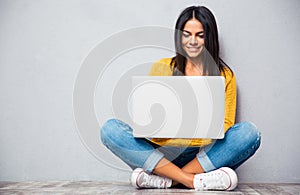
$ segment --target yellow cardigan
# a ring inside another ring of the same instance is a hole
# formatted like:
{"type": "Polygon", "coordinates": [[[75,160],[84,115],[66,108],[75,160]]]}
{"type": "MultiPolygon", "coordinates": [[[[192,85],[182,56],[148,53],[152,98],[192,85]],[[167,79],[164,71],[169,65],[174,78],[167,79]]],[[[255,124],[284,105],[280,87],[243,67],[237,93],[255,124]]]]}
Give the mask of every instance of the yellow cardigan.
{"type": "MultiPolygon", "coordinates": [[[[226,67],[225,70],[221,72],[221,75],[225,77],[225,93],[226,93],[225,113],[224,128],[225,134],[229,127],[230,127],[234,124],[235,120],[236,110],[236,80],[234,74],[226,67]]],[[[201,147],[209,144],[213,141],[210,139],[181,139],[175,138],[177,139],[165,138],[152,138],[150,141],[159,145],[178,146],[201,147]]],[[[159,61],[153,64],[149,74],[151,76],[172,76],[172,70],[170,66],[172,58],[164,58],[159,61]]]]}

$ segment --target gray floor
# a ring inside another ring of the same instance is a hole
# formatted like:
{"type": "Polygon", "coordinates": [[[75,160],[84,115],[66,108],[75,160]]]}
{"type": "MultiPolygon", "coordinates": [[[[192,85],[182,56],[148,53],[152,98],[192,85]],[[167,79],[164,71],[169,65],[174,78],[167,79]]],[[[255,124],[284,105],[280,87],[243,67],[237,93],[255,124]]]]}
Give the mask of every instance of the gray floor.
{"type": "Polygon", "coordinates": [[[238,188],[233,191],[229,192],[214,191],[204,192],[197,191],[193,190],[183,189],[148,189],[138,190],[131,187],[129,183],[119,182],[107,182],[85,181],[62,181],[56,182],[0,182],[0,194],[6,195],[11,194],[123,194],[121,195],[130,194],[138,195],[157,194],[214,194],[229,194],[233,195],[240,194],[249,194],[253,195],[262,194],[282,194],[286,195],[293,194],[300,195],[300,184],[239,184],[238,188]]]}

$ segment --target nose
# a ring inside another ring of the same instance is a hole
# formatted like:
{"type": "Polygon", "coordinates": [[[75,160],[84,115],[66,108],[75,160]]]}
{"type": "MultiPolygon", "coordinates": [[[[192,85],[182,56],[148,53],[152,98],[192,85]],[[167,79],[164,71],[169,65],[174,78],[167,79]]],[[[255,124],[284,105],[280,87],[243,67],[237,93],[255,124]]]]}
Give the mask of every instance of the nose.
{"type": "Polygon", "coordinates": [[[197,38],[194,36],[192,36],[189,42],[190,45],[197,45],[198,43],[197,38]]]}

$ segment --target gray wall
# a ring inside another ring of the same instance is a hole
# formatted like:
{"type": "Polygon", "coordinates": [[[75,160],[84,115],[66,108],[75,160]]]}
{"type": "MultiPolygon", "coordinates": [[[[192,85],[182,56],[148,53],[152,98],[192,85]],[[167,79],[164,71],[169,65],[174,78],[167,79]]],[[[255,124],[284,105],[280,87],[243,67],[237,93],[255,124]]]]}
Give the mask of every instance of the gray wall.
{"type": "MultiPolygon", "coordinates": [[[[80,138],[73,115],[72,98],[74,83],[82,62],[91,50],[96,45],[113,34],[134,27],[149,25],[156,25],[173,28],[176,19],[182,9],[199,1],[140,1],[98,1],[94,0],[86,1],[73,0],[59,1],[21,1],[0,0],[0,111],[0,181],[48,180],[118,180],[127,181],[130,174],[128,167],[119,162],[119,169],[109,166],[87,150],[86,144],[80,138]]],[[[253,121],[262,131],[262,144],[256,155],[237,170],[241,182],[300,182],[300,164],[299,145],[300,109],[299,96],[300,82],[299,76],[300,26],[300,3],[296,0],[261,0],[247,1],[232,0],[226,1],[200,1],[200,3],[210,8],[216,16],[219,28],[222,53],[224,60],[229,64],[236,74],[238,85],[238,121],[253,121]]],[[[148,52],[149,60],[167,57],[164,52],[148,52]]],[[[103,149],[103,157],[117,161],[107,150],[103,149]]],[[[108,79],[108,83],[114,82],[108,79]]]]}

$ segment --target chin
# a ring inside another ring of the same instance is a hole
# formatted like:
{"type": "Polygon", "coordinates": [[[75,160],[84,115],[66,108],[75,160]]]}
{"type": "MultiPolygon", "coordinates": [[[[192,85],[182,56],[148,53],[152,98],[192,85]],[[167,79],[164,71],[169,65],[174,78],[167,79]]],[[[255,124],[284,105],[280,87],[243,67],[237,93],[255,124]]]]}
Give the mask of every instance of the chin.
{"type": "Polygon", "coordinates": [[[199,57],[200,53],[187,53],[187,57],[191,58],[195,58],[199,57]]]}

